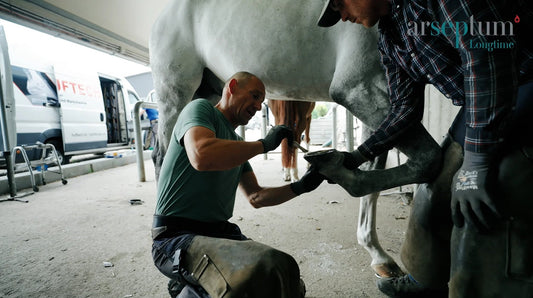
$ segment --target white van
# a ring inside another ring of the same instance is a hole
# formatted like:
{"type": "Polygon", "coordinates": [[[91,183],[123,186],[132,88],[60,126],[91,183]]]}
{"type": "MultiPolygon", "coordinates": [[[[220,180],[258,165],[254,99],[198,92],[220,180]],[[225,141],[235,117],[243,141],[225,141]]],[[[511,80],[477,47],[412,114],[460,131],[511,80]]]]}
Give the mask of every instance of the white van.
{"type": "MultiPolygon", "coordinates": [[[[71,156],[92,153],[102,153],[106,151],[130,147],[134,136],[133,129],[133,106],[140,98],[127,80],[99,73],[95,70],[76,66],[75,61],[63,61],[47,62],[41,57],[9,50],[9,56],[13,90],[13,97],[8,96],[4,98],[5,105],[14,113],[14,117],[7,117],[7,121],[15,121],[11,127],[16,127],[16,141],[10,145],[30,145],[38,142],[54,144],[63,163],[68,163],[71,156]]],[[[31,160],[41,158],[40,151],[27,152],[31,160]]],[[[16,161],[22,161],[19,155],[16,161]]]]}

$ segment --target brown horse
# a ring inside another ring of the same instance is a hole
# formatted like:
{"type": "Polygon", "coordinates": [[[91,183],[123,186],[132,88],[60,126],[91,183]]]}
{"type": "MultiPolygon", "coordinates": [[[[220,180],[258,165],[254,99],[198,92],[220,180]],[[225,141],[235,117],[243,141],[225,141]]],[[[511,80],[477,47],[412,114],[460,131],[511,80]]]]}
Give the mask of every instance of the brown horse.
{"type": "MultiPolygon", "coordinates": [[[[305,135],[304,139],[308,147],[310,142],[309,133],[311,118],[311,114],[315,106],[314,102],[295,101],[273,100],[269,100],[268,104],[275,119],[275,125],[285,125],[293,129],[295,142],[300,143],[302,134],[305,130],[305,135]]],[[[284,172],[284,181],[295,181],[299,180],[297,162],[297,149],[292,144],[288,144],[285,138],[281,144],[282,161],[282,165],[284,172]]]]}

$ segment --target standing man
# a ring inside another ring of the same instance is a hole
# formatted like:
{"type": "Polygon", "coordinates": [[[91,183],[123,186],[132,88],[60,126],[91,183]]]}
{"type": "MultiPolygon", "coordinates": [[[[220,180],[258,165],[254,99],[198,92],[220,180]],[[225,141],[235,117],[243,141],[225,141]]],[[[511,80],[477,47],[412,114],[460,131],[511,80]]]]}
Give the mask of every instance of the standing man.
{"type": "Polygon", "coordinates": [[[245,125],[261,107],[265,96],[265,87],[259,78],[247,72],[238,72],[225,83],[221,100],[214,106],[205,99],[195,99],[185,107],[178,118],[161,170],[158,185],[158,199],[155,212],[152,234],[154,240],[152,252],[155,264],[162,273],[170,278],[169,291],[174,298],[181,291],[180,297],[245,297],[304,297],[305,288],[301,282],[297,263],[290,255],[246,238],[235,224],[228,222],[233,212],[236,191],[238,186],[244,193],[253,207],[257,208],[281,204],[303,193],[316,189],[325,178],[311,168],[299,181],[279,187],[268,188],[259,186],[248,160],[254,156],[277,148],[283,139],[287,138],[292,144],[292,131],[284,126],[274,126],[264,139],[247,143],[233,131],[240,125],[245,125]]]}
{"type": "Polygon", "coordinates": [[[444,167],[457,164],[449,176],[442,173],[438,180],[447,181],[439,193],[435,184],[422,185],[416,193],[401,259],[411,274],[398,278],[385,278],[378,281],[379,290],[392,297],[404,297],[446,295],[448,280],[450,297],[530,297],[533,292],[533,258],[529,255],[533,248],[533,202],[530,198],[533,191],[533,121],[526,119],[533,113],[533,55],[532,51],[533,13],[530,0],[409,0],[327,0],[317,25],[329,27],[341,20],[361,24],[369,29],[379,21],[379,49],[388,81],[391,108],[388,116],[377,129],[357,150],[345,154],[345,167],[353,168],[393,147],[396,139],[401,138],[413,123],[422,120],[425,84],[431,84],[457,105],[463,106],[452,126],[445,150],[453,148],[455,144],[462,146],[465,157],[445,162],[444,167]],[[449,243],[452,218],[454,226],[451,235],[451,255],[449,243]]]}
{"type": "Polygon", "coordinates": [[[146,113],[147,117],[150,122],[150,128],[147,134],[145,141],[144,150],[150,149],[152,150],[155,146],[157,140],[158,132],[158,119],[159,113],[157,109],[149,108],[147,108],[143,111],[146,113]]]}

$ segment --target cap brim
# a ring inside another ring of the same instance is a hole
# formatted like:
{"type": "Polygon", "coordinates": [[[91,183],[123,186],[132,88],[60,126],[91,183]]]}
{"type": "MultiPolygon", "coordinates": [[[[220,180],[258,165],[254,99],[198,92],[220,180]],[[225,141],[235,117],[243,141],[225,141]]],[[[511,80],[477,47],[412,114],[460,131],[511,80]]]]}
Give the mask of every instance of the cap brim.
{"type": "Polygon", "coordinates": [[[329,27],[334,25],[341,19],[341,15],[338,11],[334,11],[330,6],[330,1],[326,1],[319,18],[317,25],[321,27],[329,27]]]}

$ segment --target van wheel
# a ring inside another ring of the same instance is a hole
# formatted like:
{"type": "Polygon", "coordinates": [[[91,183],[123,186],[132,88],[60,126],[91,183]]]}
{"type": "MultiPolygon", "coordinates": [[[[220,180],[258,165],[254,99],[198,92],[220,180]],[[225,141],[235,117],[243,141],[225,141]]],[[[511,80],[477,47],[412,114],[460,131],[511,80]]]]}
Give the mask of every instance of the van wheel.
{"type": "MultiPolygon", "coordinates": [[[[70,159],[70,156],[66,156],[64,155],[62,143],[58,140],[56,139],[46,140],[45,144],[52,144],[56,149],[58,156],[59,162],[61,165],[68,164],[70,159]]],[[[52,151],[48,152],[47,159],[54,159],[54,157],[52,151]]]]}

